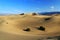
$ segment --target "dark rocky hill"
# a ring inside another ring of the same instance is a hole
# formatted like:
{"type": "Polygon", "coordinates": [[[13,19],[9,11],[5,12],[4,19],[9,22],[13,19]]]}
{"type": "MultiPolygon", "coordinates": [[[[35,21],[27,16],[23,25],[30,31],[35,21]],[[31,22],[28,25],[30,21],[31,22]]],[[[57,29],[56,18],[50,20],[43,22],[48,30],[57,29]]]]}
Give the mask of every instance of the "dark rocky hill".
{"type": "Polygon", "coordinates": [[[60,14],[60,12],[42,12],[37,14],[42,15],[51,15],[56,14],[60,14]]]}

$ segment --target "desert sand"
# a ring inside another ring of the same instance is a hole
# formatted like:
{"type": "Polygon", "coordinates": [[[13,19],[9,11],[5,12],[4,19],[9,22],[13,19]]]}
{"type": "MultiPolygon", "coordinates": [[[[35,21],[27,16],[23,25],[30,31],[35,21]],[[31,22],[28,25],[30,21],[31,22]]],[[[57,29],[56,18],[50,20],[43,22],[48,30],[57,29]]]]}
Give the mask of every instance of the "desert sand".
{"type": "MultiPolygon", "coordinates": [[[[60,36],[60,15],[51,15],[51,16],[47,16],[47,15],[38,15],[37,13],[36,15],[32,15],[32,14],[22,14],[21,16],[19,13],[18,15],[7,15],[7,16],[0,16],[0,40],[49,40],[49,39],[47,39],[48,37],[53,37],[53,39],[50,39],[50,40],[57,40],[57,39],[54,38],[54,37],[60,36]]],[[[59,39],[58,40],[59,40],[59,39]]]]}

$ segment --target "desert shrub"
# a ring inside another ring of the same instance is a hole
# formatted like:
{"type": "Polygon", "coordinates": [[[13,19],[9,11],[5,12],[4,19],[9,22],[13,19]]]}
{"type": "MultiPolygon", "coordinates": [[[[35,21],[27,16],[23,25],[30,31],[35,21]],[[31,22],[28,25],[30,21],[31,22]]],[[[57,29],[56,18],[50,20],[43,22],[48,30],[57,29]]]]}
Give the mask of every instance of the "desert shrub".
{"type": "Polygon", "coordinates": [[[47,21],[51,19],[52,18],[45,18],[45,21],[47,21]]]}
{"type": "Polygon", "coordinates": [[[26,28],[22,30],[29,32],[27,31],[30,31],[30,28],[26,28]]]}
{"type": "Polygon", "coordinates": [[[32,15],[38,15],[36,13],[32,13],[32,15]]]}
{"type": "Polygon", "coordinates": [[[24,15],[24,13],[19,14],[22,15],[24,15]]]}
{"type": "Polygon", "coordinates": [[[45,31],[45,28],[42,26],[41,26],[37,28],[38,30],[45,31]]]}

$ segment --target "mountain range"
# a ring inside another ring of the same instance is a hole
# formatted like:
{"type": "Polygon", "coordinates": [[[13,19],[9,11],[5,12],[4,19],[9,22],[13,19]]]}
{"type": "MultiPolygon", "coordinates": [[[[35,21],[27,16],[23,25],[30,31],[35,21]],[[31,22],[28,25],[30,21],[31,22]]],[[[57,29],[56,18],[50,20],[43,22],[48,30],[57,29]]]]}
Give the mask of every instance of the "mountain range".
{"type": "Polygon", "coordinates": [[[37,14],[42,15],[51,15],[56,14],[60,14],[60,12],[42,12],[37,14]]]}

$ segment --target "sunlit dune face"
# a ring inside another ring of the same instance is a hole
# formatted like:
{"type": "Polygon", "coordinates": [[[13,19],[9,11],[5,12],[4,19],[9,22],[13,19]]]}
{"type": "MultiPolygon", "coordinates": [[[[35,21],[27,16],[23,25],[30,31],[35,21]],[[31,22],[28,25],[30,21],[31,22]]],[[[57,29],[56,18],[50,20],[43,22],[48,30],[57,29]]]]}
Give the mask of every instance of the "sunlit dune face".
{"type": "Polygon", "coordinates": [[[35,15],[36,16],[31,15],[27,16],[29,15],[23,16],[24,15],[18,16],[20,15],[16,16],[5,16],[4,19],[2,19],[4,18],[0,19],[5,21],[2,23],[0,21],[1,25],[0,23],[1,29],[1,31],[11,33],[17,34],[22,35],[20,34],[29,35],[31,34],[36,35],[45,35],[57,33],[57,34],[60,33],[60,26],[59,28],[60,24],[60,18],[57,16],[58,17],[54,16],[55,17],[51,16],[45,16],[41,15],[43,16],[35,15]]]}

